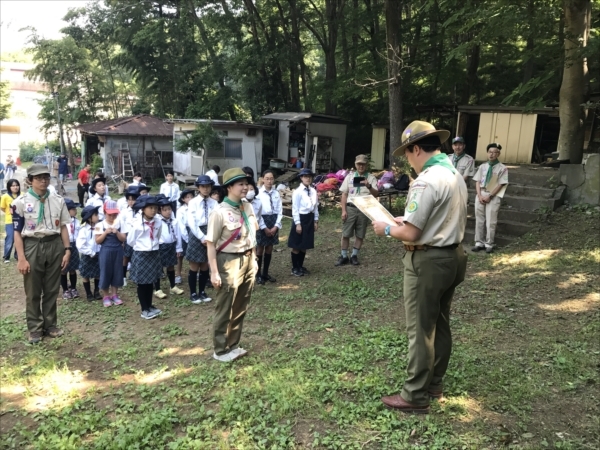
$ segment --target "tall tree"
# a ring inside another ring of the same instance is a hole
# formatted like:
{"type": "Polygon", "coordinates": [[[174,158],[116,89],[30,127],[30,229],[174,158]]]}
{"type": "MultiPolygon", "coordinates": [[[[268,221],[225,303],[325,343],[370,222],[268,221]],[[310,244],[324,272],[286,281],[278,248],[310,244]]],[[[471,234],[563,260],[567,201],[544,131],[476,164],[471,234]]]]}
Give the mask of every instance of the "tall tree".
{"type": "Polygon", "coordinates": [[[401,69],[403,64],[401,46],[401,24],[403,5],[402,0],[386,0],[385,5],[387,49],[387,58],[389,101],[390,139],[390,161],[392,161],[392,154],[395,149],[400,146],[402,139],[401,134],[403,130],[403,110],[402,87],[401,69]]]}
{"type": "Polygon", "coordinates": [[[11,105],[9,101],[10,93],[10,85],[9,81],[0,81],[0,121],[7,119],[9,116],[11,105]]]}
{"type": "Polygon", "coordinates": [[[587,45],[590,30],[591,18],[591,0],[564,0],[564,12],[565,34],[564,46],[565,58],[563,70],[563,78],[560,90],[559,101],[559,115],[561,124],[558,145],[559,159],[570,159],[571,163],[579,164],[582,160],[583,154],[584,126],[587,111],[583,105],[588,94],[589,82],[589,74],[587,64],[587,60],[583,51],[587,45]]]}

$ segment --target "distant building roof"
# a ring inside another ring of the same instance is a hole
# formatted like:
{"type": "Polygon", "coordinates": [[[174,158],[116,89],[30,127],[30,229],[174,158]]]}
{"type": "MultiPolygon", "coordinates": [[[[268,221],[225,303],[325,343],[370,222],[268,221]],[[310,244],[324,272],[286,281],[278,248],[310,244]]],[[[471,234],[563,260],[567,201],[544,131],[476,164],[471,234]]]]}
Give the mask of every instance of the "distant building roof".
{"type": "Polygon", "coordinates": [[[213,126],[216,126],[224,128],[243,128],[266,129],[272,129],[272,126],[250,123],[243,122],[239,121],[217,120],[207,119],[165,119],[166,123],[209,123],[213,126]]]}
{"type": "Polygon", "coordinates": [[[462,112],[471,113],[499,112],[506,113],[538,114],[543,114],[553,116],[558,116],[559,112],[557,107],[544,107],[528,109],[528,108],[520,106],[487,105],[462,105],[458,107],[458,111],[462,112]]]}
{"type": "Polygon", "coordinates": [[[99,135],[103,136],[114,135],[147,136],[173,137],[173,125],[153,116],[142,114],[133,116],[78,125],[77,129],[86,134],[99,135]]]}
{"type": "Polygon", "coordinates": [[[307,112],[278,112],[262,116],[263,119],[283,120],[293,122],[305,121],[323,123],[329,123],[346,124],[350,122],[338,116],[327,115],[307,112]]]}

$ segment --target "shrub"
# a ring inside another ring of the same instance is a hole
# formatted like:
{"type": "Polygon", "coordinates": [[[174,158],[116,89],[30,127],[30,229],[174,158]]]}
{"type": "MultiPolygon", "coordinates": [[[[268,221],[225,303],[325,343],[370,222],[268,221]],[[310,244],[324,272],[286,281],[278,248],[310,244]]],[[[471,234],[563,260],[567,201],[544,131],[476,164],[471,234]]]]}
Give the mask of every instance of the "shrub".
{"type": "Polygon", "coordinates": [[[36,156],[40,156],[44,154],[44,150],[45,146],[38,142],[32,141],[27,142],[21,142],[19,145],[19,156],[22,162],[28,162],[32,161],[36,156]]]}

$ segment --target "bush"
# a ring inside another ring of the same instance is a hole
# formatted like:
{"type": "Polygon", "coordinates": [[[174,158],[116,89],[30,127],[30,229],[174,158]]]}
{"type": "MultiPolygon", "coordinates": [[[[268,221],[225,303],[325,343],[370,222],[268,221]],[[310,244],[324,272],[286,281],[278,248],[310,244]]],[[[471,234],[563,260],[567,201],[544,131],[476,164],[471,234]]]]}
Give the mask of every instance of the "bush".
{"type": "Polygon", "coordinates": [[[93,157],[91,165],[91,172],[92,178],[96,171],[104,167],[104,162],[102,158],[99,154],[94,154],[93,157]]]}
{"type": "MultiPolygon", "coordinates": [[[[45,152],[45,148],[46,144],[35,141],[30,141],[28,142],[23,142],[19,144],[19,148],[20,152],[19,155],[21,162],[31,162],[35,157],[39,156],[43,156],[45,152]]],[[[58,141],[51,141],[47,144],[52,154],[60,154],[60,145],[58,141]]]]}

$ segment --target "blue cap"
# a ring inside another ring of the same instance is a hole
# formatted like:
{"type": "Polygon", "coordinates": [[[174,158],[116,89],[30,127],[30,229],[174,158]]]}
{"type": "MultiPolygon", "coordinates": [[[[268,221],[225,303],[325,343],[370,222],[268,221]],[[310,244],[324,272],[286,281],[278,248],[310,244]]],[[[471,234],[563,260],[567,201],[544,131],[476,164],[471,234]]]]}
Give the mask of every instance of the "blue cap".
{"type": "Polygon", "coordinates": [[[309,176],[314,177],[315,174],[313,173],[311,169],[307,168],[305,168],[301,170],[298,175],[300,177],[305,176],[309,176]]]}
{"type": "Polygon", "coordinates": [[[66,198],[65,199],[65,203],[68,210],[75,209],[77,209],[77,206],[73,200],[66,198]]]}
{"type": "Polygon", "coordinates": [[[93,215],[98,213],[100,206],[93,206],[89,205],[91,206],[87,206],[82,210],[81,214],[81,218],[83,222],[87,222],[93,215]]]}
{"type": "Polygon", "coordinates": [[[453,137],[452,144],[457,143],[462,143],[464,144],[465,142],[463,137],[455,137],[454,139],[453,137]]]}
{"type": "Polygon", "coordinates": [[[212,185],[215,183],[214,182],[209,176],[205,175],[201,175],[199,176],[198,176],[195,182],[196,187],[197,186],[204,185],[212,185]]]}
{"type": "Polygon", "coordinates": [[[135,185],[131,186],[128,186],[124,193],[124,195],[126,198],[132,196],[136,198],[140,196],[140,192],[139,185],[135,185]]]}

